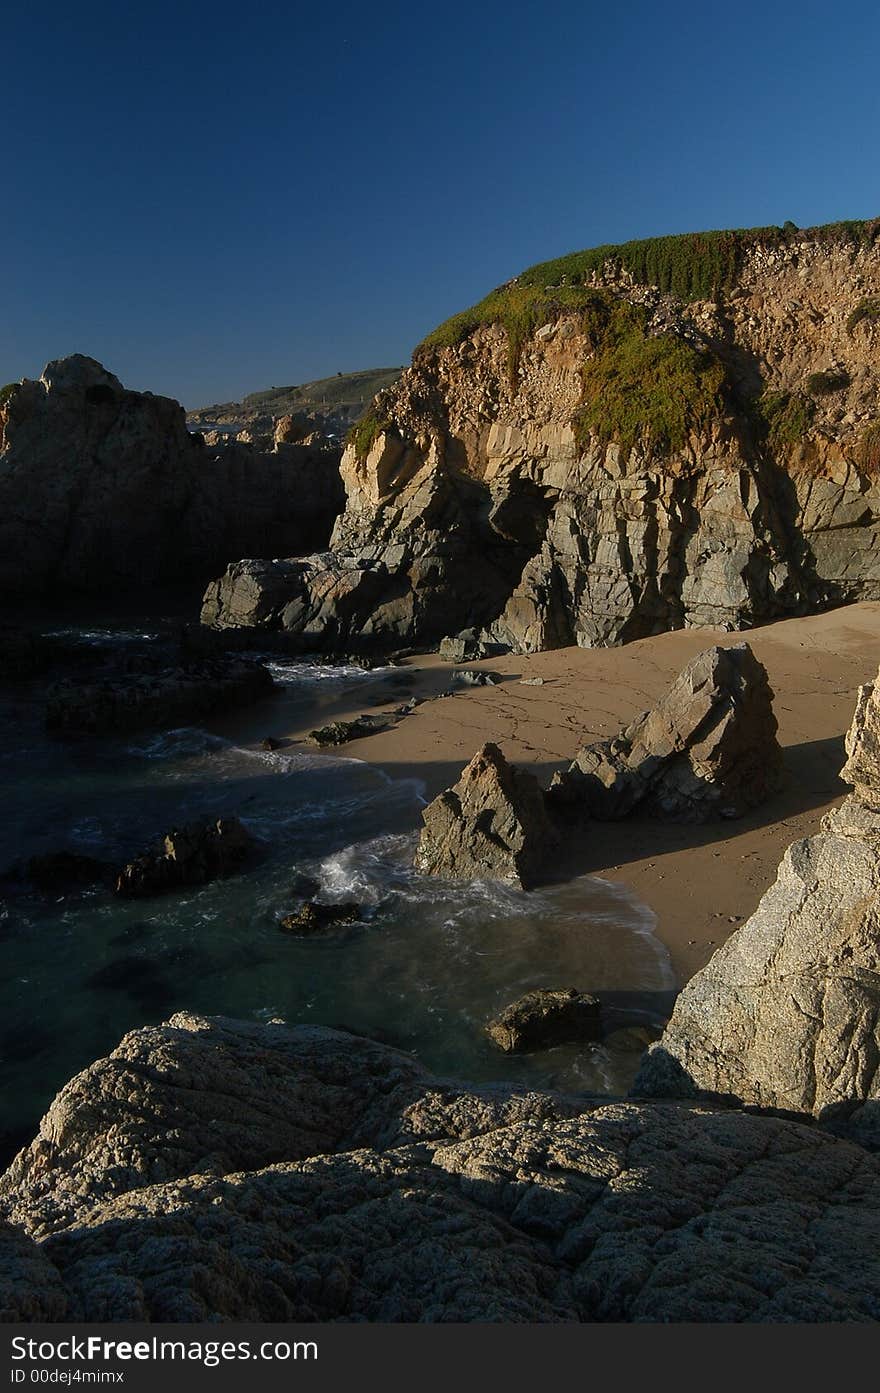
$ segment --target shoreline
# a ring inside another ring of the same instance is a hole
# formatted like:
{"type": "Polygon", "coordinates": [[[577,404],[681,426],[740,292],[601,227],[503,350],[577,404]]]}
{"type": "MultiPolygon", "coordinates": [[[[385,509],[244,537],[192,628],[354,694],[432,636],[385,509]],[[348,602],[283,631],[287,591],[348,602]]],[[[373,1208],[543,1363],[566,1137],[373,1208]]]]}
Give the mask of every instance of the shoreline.
{"type": "MultiPolygon", "coordinates": [[[[508,654],[461,665],[443,664],[435,654],[405,659],[399,673],[414,675],[412,687],[389,694],[387,670],[344,696],[325,713],[328,721],[390,710],[411,695],[423,701],[395,725],[328,751],[360,759],[396,778],[420,779],[429,800],[456,781],[462,768],[484,741],[498,742],[508,759],[532,770],[545,787],[554,771],[568,764],[581,744],[612,735],[657,700],[688,661],[705,648],[749,643],[768,670],[788,775],[785,787],[760,808],[736,821],[698,825],[631,819],[618,823],[586,823],[574,832],[554,880],[590,873],[628,887],[656,916],[656,935],[668,950],[679,989],[752,912],[774,879],[781,856],[789,843],[817,832],[823,815],[839,803],[847,790],[838,777],[844,760],[843,739],[851,721],[857,687],[876,676],[880,654],[880,602],[861,602],[821,614],[779,621],[747,631],[674,630],[619,647],[558,649],[525,656],[508,654]],[[456,665],[498,673],[501,679],[497,686],[461,687],[454,695],[431,701],[447,687],[456,665]],[[544,684],[524,685],[520,679],[538,677],[544,684]]],[[[267,735],[284,740],[287,754],[299,749],[320,753],[282,713],[262,704],[235,719],[236,738],[258,740],[267,735]]]]}

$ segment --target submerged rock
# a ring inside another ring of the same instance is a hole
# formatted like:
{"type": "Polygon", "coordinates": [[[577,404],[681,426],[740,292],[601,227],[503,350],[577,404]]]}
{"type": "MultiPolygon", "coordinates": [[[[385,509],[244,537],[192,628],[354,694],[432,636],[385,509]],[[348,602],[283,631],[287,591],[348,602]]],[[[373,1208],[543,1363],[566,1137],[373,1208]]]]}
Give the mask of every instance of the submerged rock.
{"type": "Polygon", "coordinates": [[[0,1209],[16,1228],[0,1232],[0,1292],[23,1317],[83,1321],[267,1321],[716,1322],[871,1321],[880,1316],[880,1161],[859,1147],[789,1121],[685,1104],[639,1104],[525,1091],[521,1085],[473,1086],[432,1078],[408,1054],[333,1030],[181,1016],[134,1032],[60,1091],[32,1141],[0,1180],[0,1209]]]}
{"type": "Polygon", "coordinates": [[[876,759],[876,734],[880,728],[880,681],[862,689],[847,743],[848,760],[842,774],[856,789],[840,808],[824,817],[820,834],[791,844],[784,856],[774,885],[766,892],[753,916],[729,938],[680,993],[664,1035],[646,1056],[634,1090],[643,1095],[720,1097],[753,1106],[807,1114],[830,1124],[847,1126],[880,1144],[877,1121],[880,1104],[880,764],[876,759]]]}
{"type": "Polygon", "coordinates": [[[767,672],[746,643],[730,648],[714,647],[700,654],[689,663],[657,706],[637,719],[614,739],[582,747],[568,771],[554,775],[549,796],[556,805],[573,805],[586,815],[601,820],[620,819],[634,812],[686,823],[737,817],[765,800],[781,785],[782,755],[776,736],[777,726],[767,672]]]}
{"type": "Polygon", "coordinates": [[[326,903],[309,900],[298,909],[284,916],[280,921],[280,928],[289,934],[310,935],[324,931],[340,925],[355,922],[362,918],[362,907],[355,902],[326,903]]]}
{"type": "Polygon", "coordinates": [[[598,1040],[601,1036],[601,1008],[598,999],[575,990],[550,990],[542,989],[529,992],[503,1009],[486,1027],[487,1035],[505,1052],[531,1050],[571,1042],[598,1040]]]}
{"type": "Polygon", "coordinates": [[[140,897],[166,893],[186,886],[202,884],[237,872],[253,849],[254,840],[237,818],[222,818],[207,824],[193,823],[169,832],[157,852],[144,854],[123,867],[117,879],[116,894],[126,897],[140,897]]]}
{"type": "Polygon", "coordinates": [[[111,675],[101,680],[65,680],[52,686],[47,693],[46,724],[50,730],[101,734],[105,732],[175,724],[259,700],[275,691],[275,683],[268,669],[259,663],[239,658],[215,658],[155,672],[150,671],[111,675]]]}
{"type": "Polygon", "coordinates": [[[509,765],[497,745],[485,744],[465,768],[456,786],[441,793],[422,813],[424,826],[415,857],[415,867],[423,873],[449,877],[501,879],[528,890],[547,871],[547,857],[558,839],[547,815],[543,792],[533,775],[509,765]]]}
{"type": "Polygon", "coordinates": [[[38,889],[45,891],[64,890],[72,888],[79,888],[111,879],[113,869],[110,864],[95,858],[66,850],[31,857],[26,863],[25,870],[28,877],[38,889]]]}

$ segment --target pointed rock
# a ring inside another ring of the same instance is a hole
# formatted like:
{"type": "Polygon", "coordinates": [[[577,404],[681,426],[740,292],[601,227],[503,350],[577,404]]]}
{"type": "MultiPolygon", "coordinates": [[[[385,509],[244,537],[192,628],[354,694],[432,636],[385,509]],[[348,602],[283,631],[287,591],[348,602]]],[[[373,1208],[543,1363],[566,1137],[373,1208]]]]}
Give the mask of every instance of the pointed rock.
{"type": "Polygon", "coordinates": [[[639,717],[615,739],[582,747],[568,771],[555,775],[550,790],[551,802],[577,805],[588,817],[614,821],[634,811],[674,821],[696,822],[741,816],[746,810],[763,802],[781,783],[782,759],[767,672],[746,643],[730,648],[713,647],[698,655],[682,672],[656,707],[639,717]]]}
{"type": "Polygon", "coordinates": [[[645,1057],[633,1092],[651,1096],[711,1096],[752,1106],[807,1114],[850,1132],[866,1145],[880,1147],[880,790],[875,740],[880,724],[880,683],[862,690],[846,746],[850,757],[842,776],[855,785],[855,793],[824,819],[820,834],[791,844],[783,858],[775,884],[766,892],[753,916],[721,947],[680,993],[665,1033],[645,1057]]]}
{"type": "Polygon", "coordinates": [[[528,890],[545,871],[546,857],[556,838],[546,810],[544,795],[535,777],[508,764],[498,747],[490,743],[483,746],[464,769],[458,784],[440,794],[422,813],[424,825],[414,863],[417,869],[425,873],[454,878],[483,878],[503,880],[528,890]]]}

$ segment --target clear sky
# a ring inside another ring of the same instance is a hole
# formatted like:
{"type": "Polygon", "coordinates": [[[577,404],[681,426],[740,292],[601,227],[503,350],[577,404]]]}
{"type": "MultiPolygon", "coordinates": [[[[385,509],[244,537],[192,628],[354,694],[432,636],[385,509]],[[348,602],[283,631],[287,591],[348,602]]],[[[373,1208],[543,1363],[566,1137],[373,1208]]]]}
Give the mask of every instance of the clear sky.
{"type": "Polygon", "coordinates": [[[434,325],[533,262],[596,243],[713,227],[819,222],[880,215],[880,5],[858,1],[654,0],[618,5],[587,0],[347,3],[105,0],[4,5],[0,39],[2,313],[0,317],[0,383],[40,373],[46,360],[77,351],[99,358],[129,386],[175,395],[189,407],[342,371],[407,361],[413,347],[434,325]]]}

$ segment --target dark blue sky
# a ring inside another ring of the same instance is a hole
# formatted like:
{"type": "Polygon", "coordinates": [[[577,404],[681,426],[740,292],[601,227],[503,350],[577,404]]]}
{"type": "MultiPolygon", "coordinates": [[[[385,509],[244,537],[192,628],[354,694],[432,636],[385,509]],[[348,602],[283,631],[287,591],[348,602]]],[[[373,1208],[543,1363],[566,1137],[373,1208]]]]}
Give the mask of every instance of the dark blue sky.
{"type": "Polygon", "coordinates": [[[533,262],[596,243],[699,228],[796,222],[800,225],[879,214],[880,12],[876,3],[681,0],[613,6],[587,3],[361,4],[192,3],[59,3],[6,6],[1,29],[3,131],[0,225],[3,274],[0,382],[39,374],[46,360],[78,350],[99,358],[129,385],[174,395],[190,406],[341,371],[406,361],[415,343],[438,322],[533,262]]]}

